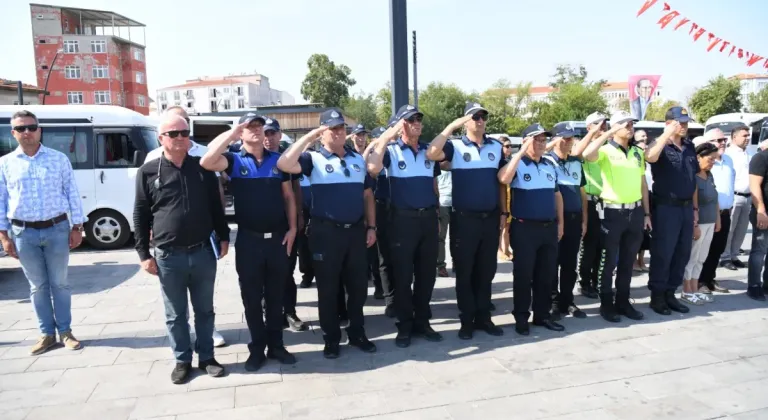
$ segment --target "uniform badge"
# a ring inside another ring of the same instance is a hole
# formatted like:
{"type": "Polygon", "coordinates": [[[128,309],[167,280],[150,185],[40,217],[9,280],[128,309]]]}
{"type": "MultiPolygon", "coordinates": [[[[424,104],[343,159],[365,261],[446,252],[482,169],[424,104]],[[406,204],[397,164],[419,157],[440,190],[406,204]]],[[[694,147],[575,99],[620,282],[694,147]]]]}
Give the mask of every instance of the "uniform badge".
{"type": "Polygon", "coordinates": [[[240,173],[242,176],[246,176],[248,173],[248,169],[245,167],[241,167],[240,169],[240,173]]]}
{"type": "Polygon", "coordinates": [[[575,172],[572,175],[573,179],[578,180],[579,178],[579,174],[575,172]]]}
{"type": "Polygon", "coordinates": [[[465,162],[469,162],[471,158],[470,154],[468,153],[464,153],[463,155],[463,159],[465,162]]]}
{"type": "Polygon", "coordinates": [[[427,160],[425,160],[425,168],[430,169],[431,167],[431,161],[427,160]]]}
{"type": "Polygon", "coordinates": [[[547,177],[547,178],[549,181],[553,181],[554,179],[554,177],[550,174],[548,172],[547,177]]]}
{"type": "Polygon", "coordinates": [[[360,166],[356,164],[352,164],[352,167],[355,171],[360,172],[361,170],[360,166]]]}
{"type": "Polygon", "coordinates": [[[304,181],[304,176],[303,174],[299,176],[299,181],[304,181]]]}
{"type": "Polygon", "coordinates": [[[325,169],[327,173],[330,173],[334,172],[334,169],[332,165],[331,164],[327,164],[325,167],[325,169]]]}
{"type": "Polygon", "coordinates": [[[639,167],[641,164],[641,159],[640,155],[636,149],[634,152],[634,156],[637,161],[639,167]]]}
{"type": "Polygon", "coordinates": [[[488,159],[491,161],[495,161],[496,158],[494,154],[493,153],[489,153],[488,155],[488,159]]]}
{"type": "Polygon", "coordinates": [[[531,180],[531,175],[526,173],[525,175],[524,173],[523,180],[527,182],[531,180]]]}
{"type": "Polygon", "coordinates": [[[275,175],[279,174],[278,173],[278,169],[277,167],[273,167],[272,169],[272,173],[275,175]]]}
{"type": "Polygon", "coordinates": [[[399,161],[398,164],[398,168],[402,170],[406,169],[407,165],[406,166],[406,162],[402,161],[399,161]]]}
{"type": "Polygon", "coordinates": [[[339,114],[335,111],[332,111],[331,116],[333,118],[339,118],[339,114]]]}

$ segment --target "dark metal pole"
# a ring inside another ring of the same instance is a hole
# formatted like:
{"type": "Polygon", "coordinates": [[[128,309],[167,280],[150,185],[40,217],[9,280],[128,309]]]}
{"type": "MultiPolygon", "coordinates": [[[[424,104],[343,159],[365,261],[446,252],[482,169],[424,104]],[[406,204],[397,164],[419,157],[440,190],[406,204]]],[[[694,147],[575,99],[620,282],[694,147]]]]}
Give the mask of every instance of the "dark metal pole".
{"type": "Polygon", "coordinates": [[[417,51],[416,36],[416,32],[414,29],[413,33],[413,52],[412,50],[413,58],[413,80],[414,102],[414,106],[418,107],[418,97],[417,74],[417,51]]]}
{"type": "Polygon", "coordinates": [[[23,106],[24,104],[23,91],[23,86],[22,81],[17,81],[17,85],[18,101],[20,106],[23,106]]]}
{"type": "Polygon", "coordinates": [[[48,71],[44,86],[43,93],[42,105],[46,104],[45,103],[46,97],[47,97],[49,93],[47,89],[50,77],[56,60],[59,54],[59,52],[57,52],[54,56],[49,68],[48,71]]]}
{"type": "Polygon", "coordinates": [[[408,103],[408,62],[407,39],[407,7],[406,0],[390,0],[391,67],[392,111],[393,115],[399,107],[408,103]]]}

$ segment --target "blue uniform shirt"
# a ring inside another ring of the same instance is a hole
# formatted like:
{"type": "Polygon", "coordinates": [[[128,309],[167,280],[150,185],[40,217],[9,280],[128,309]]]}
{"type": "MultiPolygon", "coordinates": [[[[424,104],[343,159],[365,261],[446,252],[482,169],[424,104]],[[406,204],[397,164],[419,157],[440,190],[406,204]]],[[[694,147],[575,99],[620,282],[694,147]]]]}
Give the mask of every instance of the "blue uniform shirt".
{"type": "Polygon", "coordinates": [[[695,147],[691,141],[684,139],[682,143],[682,150],[673,145],[666,145],[663,150],[656,163],[651,163],[652,176],[654,181],[653,192],[655,196],[658,196],[680,200],[691,200],[693,196],[696,186],[695,176],[699,171],[698,161],[696,156],[695,147]]]}
{"type": "Polygon", "coordinates": [[[710,171],[713,176],[718,194],[718,202],[720,210],[732,209],[734,202],[735,170],[732,158],[729,156],[724,154],[721,159],[715,161],[714,165],[710,171]]]}
{"type": "Polygon", "coordinates": [[[376,200],[389,201],[390,199],[390,187],[386,169],[382,169],[375,181],[374,192],[374,196],[376,200]]]}
{"type": "Polygon", "coordinates": [[[311,185],[311,204],[310,213],[311,217],[330,220],[339,223],[349,224],[361,221],[364,215],[364,190],[373,188],[373,181],[367,174],[365,161],[362,156],[349,147],[345,147],[345,155],[341,157],[328,151],[323,146],[316,151],[310,151],[302,153],[299,160],[304,176],[308,177],[311,185]]]}
{"type": "Polygon", "coordinates": [[[417,151],[415,151],[400,138],[396,143],[389,145],[385,151],[383,158],[383,164],[387,171],[390,184],[391,203],[395,208],[416,210],[438,206],[437,197],[434,186],[434,177],[439,174],[439,164],[426,158],[427,145],[419,142],[417,151]]]}
{"type": "Polygon", "coordinates": [[[497,210],[499,206],[499,192],[498,171],[505,164],[501,143],[490,137],[486,136],[480,148],[465,136],[460,139],[447,140],[443,150],[446,160],[452,163],[452,200],[453,208],[460,211],[487,212],[497,210]]]}
{"type": "Polygon", "coordinates": [[[558,174],[554,164],[551,160],[542,158],[538,163],[524,155],[519,164],[515,176],[511,184],[512,198],[511,214],[514,218],[523,220],[554,221],[556,217],[555,192],[559,191],[558,182],[558,174]]]}
{"type": "Polygon", "coordinates": [[[298,177],[302,194],[302,204],[303,208],[311,208],[311,185],[308,177],[302,174],[299,174],[298,177]]]}
{"type": "Polygon", "coordinates": [[[228,152],[224,154],[229,163],[226,172],[230,179],[230,190],[234,198],[235,219],[239,227],[256,232],[267,233],[287,231],[288,225],[282,190],[282,182],[290,182],[290,175],[279,170],[276,165],[280,154],[264,150],[261,165],[254,156],[242,149],[238,153],[228,152]]]}
{"type": "Polygon", "coordinates": [[[562,195],[564,212],[574,213],[582,211],[582,205],[581,188],[586,184],[580,159],[573,156],[569,156],[564,160],[560,159],[555,152],[550,152],[543,157],[549,160],[554,164],[557,174],[558,188],[562,195]]]}

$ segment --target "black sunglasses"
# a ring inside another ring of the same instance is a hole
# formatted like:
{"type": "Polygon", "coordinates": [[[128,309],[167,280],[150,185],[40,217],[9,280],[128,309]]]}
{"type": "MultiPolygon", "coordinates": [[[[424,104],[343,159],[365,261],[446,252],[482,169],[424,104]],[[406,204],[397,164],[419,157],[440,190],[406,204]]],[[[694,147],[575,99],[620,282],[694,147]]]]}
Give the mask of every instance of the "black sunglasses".
{"type": "Polygon", "coordinates": [[[172,138],[176,138],[180,136],[183,137],[189,137],[190,133],[190,130],[172,130],[161,134],[172,138]]]}
{"type": "Polygon", "coordinates": [[[423,116],[418,114],[413,116],[412,116],[405,121],[407,121],[412,124],[413,123],[418,122],[422,122],[423,120],[423,116]]]}
{"type": "Polygon", "coordinates": [[[13,130],[19,133],[28,132],[35,132],[38,130],[39,126],[36,124],[29,124],[31,125],[27,125],[17,126],[13,127],[13,130]]]}
{"type": "Polygon", "coordinates": [[[347,164],[345,160],[341,159],[340,160],[340,164],[343,169],[343,172],[346,178],[351,176],[350,170],[347,168],[347,164]]]}
{"type": "Polygon", "coordinates": [[[504,143],[503,148],[510,148],[513,146],[510,144],[505,144],[504,143]]]}
{"type": "Polygon", "coordinates": [[[725,138],[718,138],[720,139],[711,140],[718,143],[726,143],[727,141],[727,139],[725,138]]]}
{"type": "Polygon", "coordinates": [[[478,121],[482,119],[483,121],[487,121],[489,117],[488,114],[484,113],[474,113],[471,120],[478,121]]]}

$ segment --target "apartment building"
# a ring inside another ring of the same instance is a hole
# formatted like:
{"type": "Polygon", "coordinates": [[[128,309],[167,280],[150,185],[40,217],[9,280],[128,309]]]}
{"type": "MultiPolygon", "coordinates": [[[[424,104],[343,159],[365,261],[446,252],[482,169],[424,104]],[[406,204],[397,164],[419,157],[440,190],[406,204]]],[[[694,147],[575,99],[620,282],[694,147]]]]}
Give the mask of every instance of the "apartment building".
{"type": "Polygon", "coordinates": [[[745,112],[749,112],[750,110],[749,95],[757,93],[764,89],[768,88],[768,74],[738,74],[731,77],[739,80],[741,88],[740,92],[742,105],[745,112]]]}

